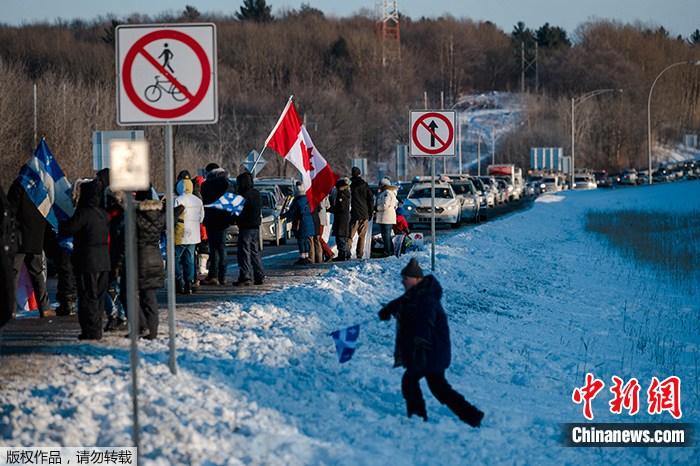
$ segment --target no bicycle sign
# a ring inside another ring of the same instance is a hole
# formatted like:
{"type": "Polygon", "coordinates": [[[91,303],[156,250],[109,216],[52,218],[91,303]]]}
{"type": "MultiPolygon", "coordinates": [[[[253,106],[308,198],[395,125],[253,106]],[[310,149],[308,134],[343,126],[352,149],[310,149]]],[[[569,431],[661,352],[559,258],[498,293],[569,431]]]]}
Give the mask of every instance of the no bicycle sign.
{"type": "Polygon", "coordinates": [[[214,24],[179,24],[175,25],[125,25],[116,27],[117,111],[119,125],[147,125],[171,123],[184,124],[199,124],[216,123],[218,116],[217,103],[216,54],[216,30],[214,24]]]}

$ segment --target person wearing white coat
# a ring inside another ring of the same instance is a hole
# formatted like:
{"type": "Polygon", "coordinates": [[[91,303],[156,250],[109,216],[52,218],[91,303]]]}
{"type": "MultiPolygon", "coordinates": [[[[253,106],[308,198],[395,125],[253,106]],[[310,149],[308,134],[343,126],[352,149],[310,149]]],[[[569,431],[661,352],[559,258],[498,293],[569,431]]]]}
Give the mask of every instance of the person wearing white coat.
{"type": "Polygon", "coordinates": [[[193,183],[188,177],[179,181],[176,186],[176,192],[177,196],[174,201],[174,207],[184,206],[184,211],[177,219],[175,230],[175,262],[177,291],[182,294],[192,294],[192,286],[196,279],[194,266],[195,262],[195,246],[201,242],[200,225],[204,218],[204,210],[202,200],[193,194],[193,183]]]}
{"type": "Polygon", "coordinates": [[[391,185],[389,178],[383,178],[380,183],[380,192],[377,197],[375,211],[376,209],[376,218],[375,223],[379,224],[384,246],[384,252],[385,256],[394,255],[392,237],[392,231],[393,227],[396,223],[396,209],[398,206],[398,202],[396,194],[397,187],[391,185]]]}

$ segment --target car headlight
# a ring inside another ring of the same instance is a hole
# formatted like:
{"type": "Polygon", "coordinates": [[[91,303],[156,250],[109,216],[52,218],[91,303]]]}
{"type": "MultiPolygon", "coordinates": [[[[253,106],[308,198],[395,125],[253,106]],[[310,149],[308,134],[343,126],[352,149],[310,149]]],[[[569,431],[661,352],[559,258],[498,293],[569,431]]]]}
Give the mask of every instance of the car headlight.
{"type": "Polygon", "coordinates": [[[413,207],[409,205],[409,206],[406,207],[408,211],[414,210],[413,209],[413,207]]]}
{"type": "Polygon", "coordinates": [[[540,186],[540,189],[544,189],[546,188],[546,184],[542,183],[540,186]]]}

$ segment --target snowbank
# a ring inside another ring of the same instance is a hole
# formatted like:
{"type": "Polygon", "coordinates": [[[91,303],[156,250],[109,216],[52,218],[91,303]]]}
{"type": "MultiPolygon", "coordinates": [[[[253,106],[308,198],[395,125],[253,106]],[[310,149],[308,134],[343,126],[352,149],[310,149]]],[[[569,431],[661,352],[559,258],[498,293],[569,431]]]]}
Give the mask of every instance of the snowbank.
{"type": "MultiPolygon", "coordinates": [[[[407,419],[400,391],[401,370],[391,368],[395,324],[375,321],[361,327],[358,351],[350,362],[339,365],[329,331],[374,318],[381,304],[400,294],[399,272],[408,258],[355,263],[348,267],[334,267],[324,279],[253,299],[222,303],[204,320],[183,318],[179,328],[179,376],[171,376],[167,368],[166,341],[144,343],[142,370],[143,454],[148,464],[377,464],[624,464],[693,463],[699,448],[572,449],[560,445],[560,422],[583,422],[581,406],[571,403],[571,392],[589,370],[606,382],[606,390],[592,404],[597,422],[621,422],[628,419],[608,413],[610,376],[637,377],[645,390],[650,378],[677,375],[682,379],[684,422],[698,421],[697,362],[700,322],[695,296],[685,296],[653,270],[629,262],[584,229],[584,214],[588,208],[625,208],[698,209],[700,202],[700,182],[689,182],[638,188],[543,195],[531,209],[456,233],[437,244],[437,274],[446,292],[443,302],[450,319],[454,361],[446,376],[452,385],[486,413],[482,429],[470,429],[425,391],[429,423],[407,419]]],[[[28,380],[13,380],[0,392],[0,432],[6,445],[130,445],[130,407],[127,341],[115,341],[112,346],[74,345],[54,357],[56,371],[50,384],[34,385],[28,380]]],[[[671,422],[670,414],[653,417],[643,413],[629,420],[671,422]]],[[[428,254],[417,256],[428,269],[428,254]]]]}

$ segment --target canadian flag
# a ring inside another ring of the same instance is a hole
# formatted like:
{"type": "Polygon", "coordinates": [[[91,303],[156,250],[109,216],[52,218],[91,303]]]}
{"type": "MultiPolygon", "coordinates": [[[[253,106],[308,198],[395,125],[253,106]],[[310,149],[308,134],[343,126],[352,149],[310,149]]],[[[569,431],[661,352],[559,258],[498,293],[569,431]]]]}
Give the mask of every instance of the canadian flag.
{"type": "Polygon", "coordinates": [[[264,144],[276,152],[299,170],[302,178],[303,188],[306,193],[311,211],[315,210],[316,206],[330,193],[338,178],[316,147],[306,129],[301,122],[291,97],[277,123],[264,144]]]}

